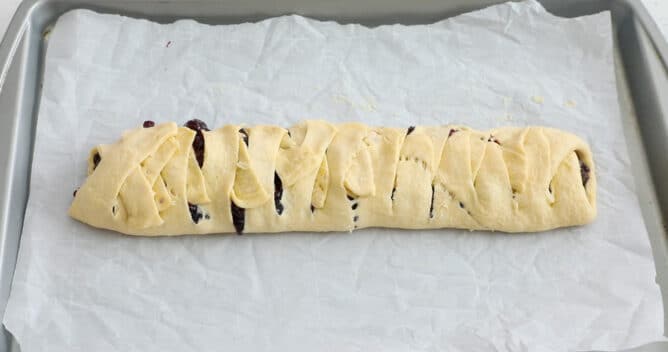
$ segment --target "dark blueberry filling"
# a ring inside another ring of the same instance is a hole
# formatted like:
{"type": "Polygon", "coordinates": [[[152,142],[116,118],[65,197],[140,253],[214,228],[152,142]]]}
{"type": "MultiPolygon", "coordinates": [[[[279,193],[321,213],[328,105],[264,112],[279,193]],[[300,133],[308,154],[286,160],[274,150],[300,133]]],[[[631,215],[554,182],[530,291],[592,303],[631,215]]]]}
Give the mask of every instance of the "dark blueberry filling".
{"type": "Polygon", "coordinates": [[[454,129],[450,129],[448,136],[449,137],[453,135],[455,133],[459,131],[460,130],[454,129]]]}
{"type": "Polygon", "coordinates": [[[93,165],[94,163],[93,170],[95,170],[96,169],[101,160],[99,153],[96,153],[93,157],[93,165]]]}
{"type": "Polygon", "coordinates": [[[112,207],[112,215],[116,216],[114,215],[116,215],[116,210],[117,210],[115,205],[113,206],[112,207]]]}
{"type": "MultiPolygon", "coordinates": [[[[358,202],[354,201],[357,199],[352,196],[348,195],[347,194],[347,199],[352,203],[351,206],[352,210],[354,211],[356,210],[358,206],[358,202]]],[[[354,214],[353,218],[353,222],[357,222],[359,218],[360,217],[356,214],[354,214]]],[[[357,228],[356,224],[354,228],[357,228]]]]}
{"type": "Polygon", "coordinates": [[[407,135],[409,135],[415,130],[415,126],[410,126],[407,131],[407,135]]]}
{"type": "MultiPolygon", "coordinates": [[[[275,185],[274,194],[274,200],[276,212],[280,215],[281,215],[284,210],[284,207],[281,201],[283,193],[283,188],[282,181],[276,172],[275,171],[274,180],[274,187],[275,185]]],[[[313,206],[311,206],[312,208],[312,212],[313,210],[313,206]]]]}
{"type": "Polygon", "coordinates": [[[205,145],[204,139],[201,133],[202,132],[197,132],[197,134],[194,139],[193,142],[192,146],[195,153],[196,159],[200,168],[202,168],[204,160],[204,143],[205,145]]]}
{"type": "Polygon", "coordinates": [[[209,129],[205,122],[198,119],[193,119],[185,122],[185,127],[189,128],[196,131],[196,135],[193,141],[192,146],[200,169],[203,165],[204,159],[204,153],[205,143],[202,131],[209,131],[209,129]]]}
{"type": "Polygon", "coordinates": [[[245,209],[237,206],[232,200],[231,205],[231,213],[234,226],[236,231],[238,235],[242,235],[245,223],[245,209]]]}
{"type": "Polygon", "coordinates": [[[184,126],[191,129],[195,131],[199,131],[203,130],[205,131],[209,131],[209,129],[206,123],[201,120],[197,119],[191,119],[184,124],[184,126]]]}
{"type": "Polygon", "coordinates": [[[434,217],[433,213],[434,207],[435,186],[432,184],[431,189],[432,193],[431,194],[431,201],[429,213],[429,217],[432,218],[434,217]]]}
{"type": "Polygon", "coordinates": [[[192,221],[196,224],[205,216],[199,207],[200,206],[190,203],[188,203],[189,213],[190,211],[192,221]]]}
{"type": "Polygon", "coordinates": [[[242,134],[242,138],[244,142],[246,145],[247,147],[249,144],[249,138],[248,134],[246,130],[242,128],[242,129],[238,130],[240,131],[238,132],[242,134]]]}
{"type": "Polygon", "coordinates": [[[460,209],[461,207],[463,209],[464,208],[464,204],[461,202],[459,202],[460,209]]]}
{"type": "Polygon", "coordinates": [[[500,146],[501,144],[498,139],[497,139],[492,135],[491,134],[487,141],[488,142],[493,142],[500,146]]]}
{"type": "Polygon", "coordinates": [[[151,120],[147,120],[143,122],[143,128],[150,128],[155,126],[155,122],[151,120]]]}
{"type": "Polygon", "coordinates": [[[314,212],[316,208],[312,205],[310,207],[311,212],[314,213],[314,212]]]}
{"type": "Polygon", "coordinates": [[[587,186],[586,185],[590,178],[590,168],[581,160],[579,160],[581,177],[583,186],[587,186]]]}
{"type": "Polygon", "coordinates": [[[78,193],[78,189],[79,188],[75,189],[73,193],[73,197],[76,197],[77,191],[78,193]]]}

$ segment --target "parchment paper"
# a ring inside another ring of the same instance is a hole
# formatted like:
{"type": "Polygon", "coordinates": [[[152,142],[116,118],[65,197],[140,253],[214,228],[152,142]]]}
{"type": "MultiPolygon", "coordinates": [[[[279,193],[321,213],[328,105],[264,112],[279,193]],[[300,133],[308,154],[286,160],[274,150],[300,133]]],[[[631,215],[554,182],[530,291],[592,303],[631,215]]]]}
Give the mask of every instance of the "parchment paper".
{"type": "Polygon", "coordinates": [[[556,19],[534,1],[496,6],[429,25],[410,26],[388,25],[372,29],[289,16],[238,25],[210,26],[187,20],[167,25],[80,10],[68,13],[59,20],[50,37],[36,138],[30,193],[17,269],[4,322],[25,351],[552,351],[626,348],[661,339],[663,332],[663,311],[650,246],[635,194],[618,106],[613,64],[610,15],[606,13],[575,19],[556,19]],[[504,125],[548,125],[575,132],[591,143],[597,164],[599,217],[592,225],[537,234],[513,235],[451,230],[423,231],[370,230],[332,234],[221,235],[167,238],[135,238],[90,228],[66,217],[73,190],[84,181],[87,153],[95,144],[115,142],[123,130],[139,126],[144,119],[184,122],[195,116],[216,127],[228,123],[272,123],[287,126],[307,117],[395,126],[460,123],[483,129],[504,125]]]}

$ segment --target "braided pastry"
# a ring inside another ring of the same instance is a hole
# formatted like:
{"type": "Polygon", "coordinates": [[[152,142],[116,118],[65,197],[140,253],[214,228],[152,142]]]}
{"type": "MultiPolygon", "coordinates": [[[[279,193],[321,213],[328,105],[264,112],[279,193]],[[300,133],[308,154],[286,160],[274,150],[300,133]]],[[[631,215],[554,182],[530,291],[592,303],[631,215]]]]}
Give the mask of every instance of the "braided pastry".
{"type": "Polygon", "coordinates": [[[134,235],[170,235],[236,232],[345,231],[368,227],[384,227],[418,229],[437,228],[455,228],[512,232],[528,232],[589,223],[596,215],[596,181],[590,149],[584,142],[570,133],[543,127],[501,128],[481,133],[461,126],[413,127],[406,129],[367,126],[359,123],[332,124],[324,121],[305,121],[287,130],[276,126],[244,127],[229,125],[211,131],[200,120],[191,120],[182,128],[171,122],[155,125],[149,120],[140,128],[126,132],[116,144],[94,147],[89,156],[88,178],[76,194],[69,212],[70,216],[89,225],[134,235]]]}

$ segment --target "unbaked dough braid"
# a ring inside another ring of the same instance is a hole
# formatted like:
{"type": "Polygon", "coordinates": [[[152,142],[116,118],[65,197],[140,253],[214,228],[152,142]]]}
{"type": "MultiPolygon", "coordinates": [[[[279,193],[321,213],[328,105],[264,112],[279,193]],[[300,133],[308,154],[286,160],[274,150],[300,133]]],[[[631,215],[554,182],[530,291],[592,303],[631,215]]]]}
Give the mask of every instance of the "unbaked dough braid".
{"type": "Polygon", "coordinates": [[[211,131],[200,120],[191,120],[182,128],[173,123],[151,124],[126,132],[116,144],[94,147],[89,156],[88,178],[76,194],[69,213],[73,218],[93,226],[133,235],[164,235],[306,231],[348,231],[369,226],[412,229],[451,228],[513,232],[530,232],[590,223],[596,216],[596,179],[591,152],[586,143],[570,133],[543,127],[501,128],[483,132],[460,126],[411,127],[407,129],[368,126],[360,123],[331,124],[325,121],[304,121],[287,130],[276,126],[245,127],[229,125],[211,131]]]}

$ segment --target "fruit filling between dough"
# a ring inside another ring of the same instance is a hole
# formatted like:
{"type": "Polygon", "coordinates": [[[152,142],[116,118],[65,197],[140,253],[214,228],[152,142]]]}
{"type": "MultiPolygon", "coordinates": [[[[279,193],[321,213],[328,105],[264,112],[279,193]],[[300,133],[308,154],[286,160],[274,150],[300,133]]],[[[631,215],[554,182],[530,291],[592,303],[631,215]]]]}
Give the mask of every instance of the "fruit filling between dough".
{"type": "Polygon", "coordinates": [[[204,137],[201,131],[210,131],[206,123],[198,119],[192,119],[186,122],[185,126],[197,132],[193,140],[192,146],[199,166],[201,168],[204,162],[205,144],[204,137]]]}
{"type": "MultiPolygon", "coordinates": [[[[282,181],[277,172],[274,172],[274,202],[276,211],[278,215],[282,214],[284,210],[284,207],[281,201],[283,194],[283,186],[282,181]]],[[[312,205],[310,210],[314,211],[314,207],[312,205]]]]}

